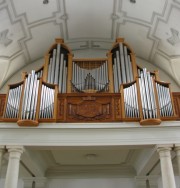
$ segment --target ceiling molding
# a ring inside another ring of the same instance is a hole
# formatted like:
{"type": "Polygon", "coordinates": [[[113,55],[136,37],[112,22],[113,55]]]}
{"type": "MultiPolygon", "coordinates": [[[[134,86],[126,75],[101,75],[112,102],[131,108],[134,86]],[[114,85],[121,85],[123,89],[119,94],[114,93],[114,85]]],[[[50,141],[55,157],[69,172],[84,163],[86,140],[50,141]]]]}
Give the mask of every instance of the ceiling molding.
{"type": "Polygon", "coordinates": [[[72,165],[74,166],[67,165],[61,166],[60,164],[59,168],[57,165],[57,167],[49,168],[46,172],[46,176],[49,178],[57,177],[66,178],[75,178],[82,177],[80,178],[93,177],[116,177],[134,177],[136,174],[134,169],[132,166],[122,165],[82,165],[84,166],[80,165],[72,165]]]}

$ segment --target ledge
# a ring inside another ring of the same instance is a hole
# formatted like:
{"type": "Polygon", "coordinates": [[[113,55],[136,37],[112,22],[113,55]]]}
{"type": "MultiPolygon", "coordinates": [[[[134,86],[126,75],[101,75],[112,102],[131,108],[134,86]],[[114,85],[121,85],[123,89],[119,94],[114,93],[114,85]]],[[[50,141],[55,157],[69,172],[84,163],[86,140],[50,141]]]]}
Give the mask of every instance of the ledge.
{"type": "Polygon", "coordinates": [[[152,146],[158,144],[180,144],[180,122],[176,121],[170,122],[162,122],[162,124],[157,126],[140,126],[139,123],[95,123],[91,124],[85,123],[65,123],[67,124],[59,123],[43,123],[36,127],[19,127],[14,123],[0,123],[0,141],[1,145],[13,145],[36,146],[48,146],[52,147],[59,146],[119,146],[152,146]]]}
{"type": "Polygon", "coordinates": [[[121,129],[126,128],[153,128],[172,127],[180,127],[180,121],[165,121],[158,125],[150,125],[142,126],[138,123],[140,122],[120,122],[104,123],[40,123],[38,127],[27,127],[29,126],[24,127],[20,127],[15,123],[4,123],[6,122],[0,123],[0,129],[4,128],[9,129],[48,129],[103,129],[112,129],[117,128],[121,129]]]}

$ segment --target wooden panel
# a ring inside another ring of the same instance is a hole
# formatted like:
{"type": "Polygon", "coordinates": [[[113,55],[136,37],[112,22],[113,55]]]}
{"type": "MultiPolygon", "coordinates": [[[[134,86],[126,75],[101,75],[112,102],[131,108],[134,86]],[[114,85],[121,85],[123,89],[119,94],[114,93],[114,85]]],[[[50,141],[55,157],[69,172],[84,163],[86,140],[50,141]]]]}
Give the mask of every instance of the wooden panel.
{"type": "Polygon", "coordinates": [[[174,92],[172,93],[174,105],[176,116],[177,114],[177,120],[180,120],[180,92],[174,92]]]}
{"type": "Polygon", "coordinates": [[[64,123],[65,119],[65,110],[66,102],[66,98],[63,94],[58,96],[57,109],[57,121],[59,122],[63,121],[64,123]]]}
{"type": "Polygon", "coordinates": [[[5,106],[6,94],[0,94],[0,120],[3,116],[4,108],[5,106]]]}
{"type": "Polygon", "coordinates": [[[113,72],[112,57],[112,53],[109,53],[107,54],[108,58],[108,70],[109,84],[109,92],[112,93],[114,92],[114,85],[113,72]]]}
{"type": "Polygon", "coordinates": [[[101,122],[120,121],[121,119],[120,95],[121,94],[116,94],[112,95],[108,94],[59,94],[58,99],[58,104],[57,121],[76,122],[101,122]]]}
{"type": "Polygon", "coordinates": [[[122,105],[120,96],[116,96],[118,97],[114,97],[114,104],[111,105],[114,105],[114,113],[113,111],[114,116],[114,120],[117,121],[122,121],[122,105]]]}

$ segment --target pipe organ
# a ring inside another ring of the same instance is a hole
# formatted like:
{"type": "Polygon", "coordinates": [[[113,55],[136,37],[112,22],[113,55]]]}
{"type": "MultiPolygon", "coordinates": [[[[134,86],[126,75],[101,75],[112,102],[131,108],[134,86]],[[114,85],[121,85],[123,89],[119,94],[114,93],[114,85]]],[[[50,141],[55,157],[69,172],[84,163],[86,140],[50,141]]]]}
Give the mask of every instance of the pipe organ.
{"type": "Polygon", "coordinates": [[[122,98],[123,102],[122,101],[124,108],[124,117],[127,118],[138,118],[140,117],[139,110],[138,98],[137,91],[137,86],[136,81],[134,82],[132,82],[128,84],[121,85],[122,89],[121,87],[122,98]]]}
{"type": "Polygon", "coordinates": [[[158,96],[158,101],[160,112],[160,116],[163,117],[170,117],[174,115],[173,104],[172,106],[171,97],[172,99],[170,90],[169,85],[168,83],[164,83],[156,81],[158,82],[154,83],[156,84],[156,88],[158,96]]]}
{"type": "Polygon", "coordinates": [[[67,68],[68,50],[65,48],[59,42],[58,44],[54,46],[52,50],[50,50],[49,55],[48,69],[47,82],[53,84],[57,84],[59,88],[59,92],[62,93],[66,93],[66,89],[67,73],[67,68]]]}
{"type": "Polygon", "coordinates": [[[22,100],[21,116],[20,116],[22,120],[35,120],[36,116],[36,111],[38,95],[39,83],[39,81],[37,77],[37,74],[35,74],[35,71],[32,71],[32,73],[27,75],[27,77],[25,79],[23,95],[22,100]]]}
{"type": "Polygon", "coordinates": [[[9,86],[9,90],[7,96],[8,99],[7,100],[6,107],[4,115],[5,118],[9,119],[14,118],[18,118],[19,110],[19,105],[21,97],[22,89],[23,86],[22,81],[21,83],[9,86]]]}
{"type": "Polygon", "coordinates": [[[133,51],[128,44],[123,41],[125,40],[119,37],[107,54],[107,58],[91,59],[78,59],[74,58],[72,52],[64,43],[63,39],[56,39],[55,44],[52,45],[45,56],[45,62],[43,66],[37,70],[33,70],[30,74],[23,73],[23,81],[9,86],[4,109],[3,121],[8,121],[17,122],[19,126],[36,126],[41,122],[109,122],[132,121],[139,121],[141,125],[156,125],[160,124],[162,120],[172,120],[176,119],[170,84],[159,80],[158,71],[152,72],[147,71],[146,68],[141,68],[136,64],[135,55],[133,51]]]}
{"type": "Polygon", "coordinates": [[[121,40],[114,49],[113,47],[112,54],[113,67],[114,83],[114,92],[117,93],[118,93],[120,89],[120,85],[126,83],[132,82],[134,79],[133,70],[132,72],[132,67],[131,52],[127,47],[121,40]]]}
{"type": "Polygon", "coordinates": [[[108,64],[106,60],[102,61],[104,60],[97,61],[99,60],[90,61],[84,60],[85,61],[76,60],[74,61],[73,62],[72,81],[73,92],[108,92],[108,82],[109,84],[108,75],[108,64]]]}
{"type": "Polygon", "coordinates": [[[143,119],[159,119],[159,117],[157,113],[157,103],[155,95],[154,84],[153,76],[150,75],[150,72],[147,72],[146,69],[144,69],[140,72],[140,76],[138,80],[139,82],[140,95],[142,104],[142,109],[143,119]]]}

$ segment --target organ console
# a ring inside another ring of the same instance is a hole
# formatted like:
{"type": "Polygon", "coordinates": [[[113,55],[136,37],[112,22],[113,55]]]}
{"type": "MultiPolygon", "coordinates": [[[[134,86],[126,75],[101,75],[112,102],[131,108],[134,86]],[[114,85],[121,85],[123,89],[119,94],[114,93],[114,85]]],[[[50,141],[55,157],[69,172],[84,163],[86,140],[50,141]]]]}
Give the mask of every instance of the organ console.
{"type": "Polygon", "coordinates": [[[56,39],[55,44],[52,45],[45,56],[45,62],[43,66],[37,70],[32,70],[32,73],[23,73],[23,81],[15,84],[9,85],[8,93],[6,99],[2,121],[6,121],[16,122],[20,126],[36,126],[41,122],[110,122],[133,121],[139,121],[141,125],[156,125],[160,124],[162,120],[175,120],[176,116],[169,83],[161,82],[157,71],[153,72],[149,72],[144,68],[137,66],[134,52],[128,44],[123,41],[125,40],[119,37],[113,45],[112,49],[107,53],[107,58],[91,59],[80,59],[74,58],[72,52],[64,43],[63,39],[56,39]]]}

